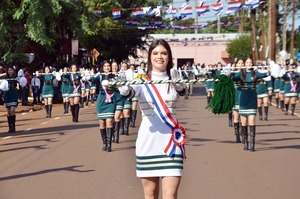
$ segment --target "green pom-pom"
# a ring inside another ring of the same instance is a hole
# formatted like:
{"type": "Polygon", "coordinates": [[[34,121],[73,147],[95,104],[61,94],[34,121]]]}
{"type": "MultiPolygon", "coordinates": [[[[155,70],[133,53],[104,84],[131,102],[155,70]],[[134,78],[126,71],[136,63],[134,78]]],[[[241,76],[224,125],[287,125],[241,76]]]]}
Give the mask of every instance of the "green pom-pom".
{"type": "Polygon", "coordinates": [[[231,112],[233,107],[235,103],[235,90],[233,82],[231,78],[231,77],[224,75],[220,75],[216,77],[216,82],[214,90],[214,94],[210,102],[206,108],[210,110],[211,110],[212,113],[217,114],[225,114],[231,112]]]}

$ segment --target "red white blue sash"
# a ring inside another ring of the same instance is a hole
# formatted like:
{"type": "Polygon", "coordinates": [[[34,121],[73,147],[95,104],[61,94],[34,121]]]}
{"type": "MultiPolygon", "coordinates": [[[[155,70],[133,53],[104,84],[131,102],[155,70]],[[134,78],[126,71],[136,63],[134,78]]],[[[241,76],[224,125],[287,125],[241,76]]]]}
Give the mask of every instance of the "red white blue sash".
{"type": "Polygon", "coordinates": [[[74,79],[75,74],[71,74],[71,78],[73,85],[73,89],[74,87],[73,92],[74,93],[78,93],[78,88],[79,90],[80,85],[76,86],[75,83],[75,77],[74,79]],[[73,75],[74,75],[74,76],[73,77],[73,75]]]}
{"type": "Polygon", "coordinates": [[[172,129],[172,134],[170,139],[164,151],[169,157],[173,157],[175,155],[176,147],[180,148],[182,152],[183,158],[186,158],[184,145],[186,140],[186,132],[184,128],[178,124],[178,121],[173,118],[167,107],[158,90],[154,84],[147,84],[145,85],[152,99],[155,106],[158,111],[159,115],[164,122],[172,129]]]}
{"type": "Polygon", "coordinates": [[[290,73],[288,73],[288,78],[289,76],[291,88],[290,91],[295,92],[296,92],[296,90],[297,84],[294,84],[293,81],[292,77],[290,73]]]}

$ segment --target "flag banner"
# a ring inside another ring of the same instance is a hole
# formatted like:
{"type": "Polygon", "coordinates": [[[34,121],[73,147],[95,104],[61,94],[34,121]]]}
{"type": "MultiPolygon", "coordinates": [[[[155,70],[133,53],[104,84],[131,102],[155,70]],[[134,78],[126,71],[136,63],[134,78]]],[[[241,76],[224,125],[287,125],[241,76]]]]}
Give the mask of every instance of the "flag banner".
{"type": "Polygon", "coordinates": [[[255,9],[256,8],[260,5],[260,1],[258,0],[245,0],[245,6],[249,8],[255,9]]]}
{"type": "Polygon", "coordinates": [[[119,18],[121,17],[121,12],[119,8],[113,8],[112,10],[112,14],[113,18],[116,18],[114,19],[119,18]]]}
{"type": "Polygon", "coordinates": [[[200,6],[196,6],[196,9],[198,16],[204,15],[203,14],[210,11],[209,6],[210,5],[204,5],[200,6]]]}
{"type": "Polygon", "coordinates": [[[101,8],[94,8],[96,9],[92,12],[96,15],[99,16],[101,16],[101,8]]]}
{"type": "Polygon", "coordinates": [[[242,1],[235,1],[233,2],[228,2],[228,10],[231,11],[240,10],[242,7],[242,1]]]}
{"type": "Polygon", "coordinates": [[[132,13],[135,18],[139,18],[144,16],[144,12],[142,8],[137,8],[133,9],[132,13]]]}
{"type": "Polygon", "coordinates": [[[182,9],[180,9],[180,15],[182,16],[193,15],[193,10],[191,6],[187,6],[182,9]]]}
{"type": "Polygon", "coordinates": [[[216,3],[211,5],[212,10],[216,11],[217,12],[221,11],[223,8],[223,4],[221,3],[216,3]]]}

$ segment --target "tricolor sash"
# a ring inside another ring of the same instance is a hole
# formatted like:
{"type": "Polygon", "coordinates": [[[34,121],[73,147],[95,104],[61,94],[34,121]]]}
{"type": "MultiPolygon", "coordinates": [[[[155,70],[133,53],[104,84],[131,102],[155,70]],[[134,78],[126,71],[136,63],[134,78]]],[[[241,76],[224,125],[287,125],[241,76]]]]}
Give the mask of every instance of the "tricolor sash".
{"type": "Polygon", "coordinates": [[[291,88],[290,91],[295,92],[296,92],[296,90],[297,84],[294,84],[293,80],[290,73],[288,73],[288,78],[289,76],[291,88]]]}
{"type": "Polygon", "coordinates": [[[186,132],[184,128],[178,124],[178,121],[173,118],[166,105],[159,92],[157,88],[154,84],[147,84],[145,85],[147,89],[147,90],[151,97],[155,106],[158,111],[160,117],[165,123],[167,125],[172,129],[172,134],[168,143],[164,151],[169,157],[172,157],[175,153],[176,147],[180,148],[182,152],[183,158],[186,158],[184,145],[186,140],[186,132]]]}
{"type": "Polygon", "coordinates": [[[80,86],[81,85],[76,86],[75,81],[75,79],[73,75],[75,74],[71,74],[71,79],[73,83],[73,89],[74,87],[73,93],[77,93],[80,86]]]}

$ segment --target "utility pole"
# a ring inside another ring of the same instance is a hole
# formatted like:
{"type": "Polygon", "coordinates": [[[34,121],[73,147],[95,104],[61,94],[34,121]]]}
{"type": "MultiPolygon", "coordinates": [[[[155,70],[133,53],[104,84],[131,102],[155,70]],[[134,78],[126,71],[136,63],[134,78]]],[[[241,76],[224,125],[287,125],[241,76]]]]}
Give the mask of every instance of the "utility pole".
{"type": "Polygon", "coordinates": [[[194,7],[195,5],[194,14],[194,22],[195,26],[194,33],[197,34],[198,34],[198,16],[196,8],[197,4],[197,0],[194,0],[194,7]]]}
{"type": "Polygon", "coordinates": [[[220,15],[218,15],[217,20],[217,33],[220,34],[221,30],[221,24],[220,19],[220,15]]]}
{"type": "Polygon", "coordinates": [[[251,34],[252,50],[252,59],[254,60],[258,60],[258,53],[256,37],[256,29],[255,25],[256,11],[255,9],[252,9],[250,14],[251,30],[251,34]]]}

